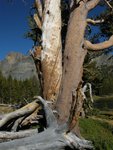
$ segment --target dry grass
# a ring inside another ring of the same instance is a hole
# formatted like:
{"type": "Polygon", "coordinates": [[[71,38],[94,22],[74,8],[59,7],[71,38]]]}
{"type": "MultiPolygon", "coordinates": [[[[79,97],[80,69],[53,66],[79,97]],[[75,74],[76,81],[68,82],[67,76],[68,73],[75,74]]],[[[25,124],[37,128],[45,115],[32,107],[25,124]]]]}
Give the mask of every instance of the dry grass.
{"type": "Polygon", "coordinates": [[[15,110],[11,107],[7,106],[0,106],[0,113],[1,115],[4,114],[14,111],[15,110]]]}

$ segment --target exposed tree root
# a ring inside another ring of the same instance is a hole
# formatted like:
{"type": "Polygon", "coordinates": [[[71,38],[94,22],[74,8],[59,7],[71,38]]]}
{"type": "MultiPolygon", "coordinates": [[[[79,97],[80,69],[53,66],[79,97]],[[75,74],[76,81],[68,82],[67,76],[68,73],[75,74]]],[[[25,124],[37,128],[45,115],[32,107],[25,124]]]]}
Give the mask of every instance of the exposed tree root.
{"type": "MultiPolygon", "coordinates": [[[[0,139],[4,139],[7,140],[9,139],[23,138],[23,139],[20,139],[7,142],[3,143],[0,143],[0,149],[5,150],[45,150],[65,150],[66,147],[68,147],[68,149],[75,149],[79,150],[84,149],[93,149],[92,143],[86,140],[78,138],[77,136],[70,131],[71,132],[67,132],[67,124],[59,126],[55,117],[52,110],[48,107],[48,105],[46,101],[40,97],[37,97],[37,100],[32,104],[36,103],[40,103],[38,105],[41,103],[42,106],[43,104],[43,108],[45,112],[45,115],[47,124],[47,128],[45,131],[38,134],[36,130],[23,131],[19,132],[1,132],[0,135],[0,139]],[[29,137],[28,137],[25,136],[31,136],[29,137]],[[24,138],[22,137],[27,137],[26,138],[24,138]]],[[[21,115],[20,120],[17,120],[17,122],[20,122],[22,118],[22,116],[21,115]]],[[[37,109],[35,109],[34,114],[35,114],[37,109]]],[[[14,126],[16,124],[15,122],[14,126]]],[[[24,108],[26,108],[25,106],[24,108]]],[[[34,106],[33,108],[35,108],[34,106]]]]}
{"type": "Polygon", "coordinates": [[[13,112],[7,114],[3,116],[3,117],[0,121],[0,130],[6,130],[6,131],[8,130],[17,131],[18,127],[21,126],[28,125],[33,123],[33,121],[37,121],[37,118],[35,117],[39,117],[37,115],[38,110],[39,112],[40,106],[37,101],[33,101],[35,102],[30,103],[23,107],[13,112]]]}
{"type": "Polygon", "coordinates": [[[29,129],[31,130],[27,130],[18,132],[9,132],[1,131],[0,134],[0,141],[3,142],[1,141],[6,141],[10,140],[23,138],[26,137],[33,135],[37,133],[37,129],[29,129]]]}

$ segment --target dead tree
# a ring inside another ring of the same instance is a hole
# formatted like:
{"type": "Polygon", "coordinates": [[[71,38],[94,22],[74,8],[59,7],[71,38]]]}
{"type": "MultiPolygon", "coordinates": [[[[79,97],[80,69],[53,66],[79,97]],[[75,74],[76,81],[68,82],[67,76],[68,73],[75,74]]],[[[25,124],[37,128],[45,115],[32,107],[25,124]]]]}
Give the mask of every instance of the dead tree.
{"type": "MultiPolygon", "coordinates": [[[[43,108],[45,112],[47,126],[46,124],[47,129],[43,132],[39,134],[24,139],[20,139],[15,141],[0,144],[0,148],[2,148],[2,150],[9,149],[13,150],[18,149],[29,150],[33,149],[40,150],[55,150],[66,149],[66,147],[73,149],[93,149],[91,143],[83,139],[78,138],[73,132],[78,122],[78,119],[83,106],[84,98],[85,98],[82,84],[83,66],[84,60],[88,50],[93,51],[97,51],[113,46],[113,35],[109,40],[102,43],[97,44],[93,44],[89,41],[84,38],[86,28],[88,23],[94,24],[103,22],[103,20],[98,21],[87,19],[88,12],[92,9],[99,4],[100,0],[70,0],[70,15],[67,32],[66,39],[66,43],[63,58],[63,67],[62,64],[61,39],[61,19],[60,0],[36,0],[37,14],[33,15],[35,20],[38,28],[42,31],[42,44],[40,48],[36,47],[35,51],[31,52],[31,54],[35,62],[43,92],[43,99],[40,97],[35,101],[39,106],[39,103],[43,104],[43,108]],[[53,101],[58,115],[57,121],[52,111],[48,106],[47,103],[44,99],[53,101]]],[[[33,112],[36,115],[38,111],[34,112],[39,107],[35,107],[35,110],[23,119],[24,115],[22,113],[18,119],[13,125],[14,129],[17,125],[25,121],[25,118],[29,123],[28,119],[33,112]]],[[[6,121],[7,123],[11,120],[6,115],[6,118],[3,118],[0,122],[0,127],[4,126],[6,121]]],[[[12,118],[12,114],[11,119],[16,119],[12,118]]]]}
{"type": "MultiPolygon", "coordinates": [[[[46,101],[40,97],[37,97],[37,101],[38,101],[43,104],[43,109],[44,107],[47,123],[47,128],[45,131],[38,134],[31,135],[30,137],[22,139],[14,140],[9,142],[3,143],[0,144],[0,149],[4,150],[8,149],[7,150],[28,150],[62,150],[66,148],[71,149],[92,149],[93,147],[91,143],[91,142],[88,141],[83,139],[79,139],[76,135],[71,132],[66,132],[68,131],[68,127],[66,124],[59,126],[57,123],[56,117],[54,115],[52,109],[48,107],[48,105],[46,101]]],[[[23,135],[17,133],[15,136],[14,134],[8,135],[8,136],[13,139],[16,135],[16,138],[23,135]]],[[[5,138],[4,134],[3,136],[1,135],[3,137],[5,138]]],[[[8,137],[7,138],[8,140],[8,137]]]]}

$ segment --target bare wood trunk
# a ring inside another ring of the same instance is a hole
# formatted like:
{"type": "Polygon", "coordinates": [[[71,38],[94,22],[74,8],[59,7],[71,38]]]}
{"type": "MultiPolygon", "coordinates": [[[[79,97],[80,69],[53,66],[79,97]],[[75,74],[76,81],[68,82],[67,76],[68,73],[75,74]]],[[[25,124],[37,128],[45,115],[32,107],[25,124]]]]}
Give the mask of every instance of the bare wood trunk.
{"type": "MultiPolygon", "coordinates": [[[[84,38],[84,34],[86,26],[86,19],[88,11],[85,6],[85,2],[80,2],[80,6],[77,8],[70,14],[70,18],[68,26],[68,30],[66,40],[66,44],[64,54],[64,61],[63,72],[62,85],[60,93],[58,99],[56,107],[58,111],[59,117],[59,121],[60,123],[64,123],[68,121],[70,113],[71,105],[74,97],[75,99],[75,106],[77,102],[78,103],[81,103],[77,101],[77,93],[80,85],[82,81],[83,68],[83,64],[85,56],[86,56],[87,52],[88,51],[83,48],[84,38]]],[[[74,108],[77,109],[77,108],[78,107],[74,108]]],[[[81,102],[82,104],[82,101],[81,102]]]]}
{"type": "Polygon", "coordinates": [[[18,139],[26,137],[31,136],[35,134],[37,134],[37,129],[32,129],[23,131],[15,132],[7,132],[3,131],[5,132],[1,131],[0,134],[0,142],[10,140],[18,139]]]}
{"type": "Polygon", "coordinates": [[[60,85],[61,81],[62,71],[62,63],[61,44],[61,15],[60,4],[60,0],[47,0],[49,1],[45,1],[44,18],[42,29],[42,45],[43,49],[41,53],[42,75],[43,73],[43,95],[46,100],[56,100],[58,95],[60,85]]]}

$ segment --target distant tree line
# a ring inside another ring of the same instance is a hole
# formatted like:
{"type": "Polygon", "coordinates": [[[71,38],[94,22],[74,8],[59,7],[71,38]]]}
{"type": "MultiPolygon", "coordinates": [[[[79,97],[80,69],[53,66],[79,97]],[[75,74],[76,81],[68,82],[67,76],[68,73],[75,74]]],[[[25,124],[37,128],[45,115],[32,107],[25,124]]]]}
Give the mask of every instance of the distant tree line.
{"type": "Polygon", "coordinates": [[[24,104],[28,101],[29,103],[32,100],[33,96],[38,95],[39,93],[39,86],[37,78],[35,76],[29,79],[21,80],[14,79],[10,76],[7,78],[3,76],[1,72],[0,73],[0,103],[6,103],[15,104],[13,103],[21,104],[19,103],[24,104]]]}
{"type": "Polygon", "coordinates": [[[99,67],[96,66],[96,62],[91,62],[93,63],[88,63],[84,65],[84,76],[83,78],[86,83],[89,82],[92,84],[93,92],[94,95],[104,96],[105,95],[112,95],[113,93],[113,73],[112,66],[105,66],[107,65],[99,67]]]}

